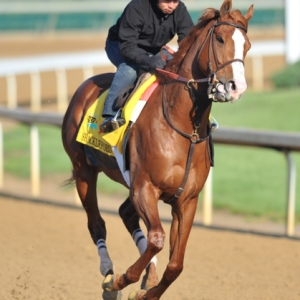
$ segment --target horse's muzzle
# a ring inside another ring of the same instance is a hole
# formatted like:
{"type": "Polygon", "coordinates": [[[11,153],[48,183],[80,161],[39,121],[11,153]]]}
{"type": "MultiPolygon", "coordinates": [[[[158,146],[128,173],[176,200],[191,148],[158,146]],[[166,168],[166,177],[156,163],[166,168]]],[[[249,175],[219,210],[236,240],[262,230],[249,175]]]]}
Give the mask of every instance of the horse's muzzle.
{"type": "Polygon", "coordinates": [[[212,86],[210,98],[217,102],[233,102],[237,101],[241,97],[245,90],[246,90],[247,86],[245,82],[241,82],[234,80],[230,80],[226,81],[218,80],[218,82],[214,82],[213,87],[212,86]]]}

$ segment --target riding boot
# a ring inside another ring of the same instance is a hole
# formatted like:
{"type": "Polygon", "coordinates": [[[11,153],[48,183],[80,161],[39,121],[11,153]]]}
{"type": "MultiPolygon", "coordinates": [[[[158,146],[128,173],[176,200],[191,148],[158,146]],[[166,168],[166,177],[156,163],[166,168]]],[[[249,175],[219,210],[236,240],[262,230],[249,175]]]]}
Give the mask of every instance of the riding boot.
{"type": "Polygon", "coordinates": [[[118,118],[119,112],[116,112],[118,113],[114,116],[106,117],[106,119],[101,123],[100,128],[101,132],[106,133],[110,132],[117,129],[125,124],[125,120],[123,118],[119,117],[118,118]]]}

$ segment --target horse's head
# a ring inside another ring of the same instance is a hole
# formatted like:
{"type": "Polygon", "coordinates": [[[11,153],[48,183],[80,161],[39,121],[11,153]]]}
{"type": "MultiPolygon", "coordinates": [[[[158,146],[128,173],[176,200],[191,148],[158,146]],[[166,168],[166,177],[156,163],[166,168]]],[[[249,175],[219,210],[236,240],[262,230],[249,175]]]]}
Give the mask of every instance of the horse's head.
{"type": "Polygon", "coordinates": [[[191,82],[201,82],[199,78],[206,78],[209,82],[208,96],[214,101],[225,102],[232,102],[238,100],[242,95],[247,87],[244,71],[244,63],[245,57],[251,45],[247,36],[248,22],[251,18],[253,14],[253,4],[244,16],[239,10],[231,10],[232,6],[232,0],[225,0],[222,5],[219,11],[215,9],[207,9],[200,18],[195,27],[191,30],[189,34],[181,43],[178,51],[166,69],[187,76],[192,76],[191,82]]]}
{"type": "Polygon", "coordinates": [[[207,39],[208,65],[204,63],[206,54],[199,55],[199,60],[200,68],[215,78],[211,86],[210,92],[210,96],[213,100],[222,102],[235,101],[241,97],[247,87],[244,71],[244,63],[245,57],[251,45],[247,36],[248,22],[251,18],[253,14],[253,4],[248,10],[244,17],[239,10],[231,11],[232,4],[232,0],[225,0],[220,8],[219,17],[208,24],[207,39]]]}

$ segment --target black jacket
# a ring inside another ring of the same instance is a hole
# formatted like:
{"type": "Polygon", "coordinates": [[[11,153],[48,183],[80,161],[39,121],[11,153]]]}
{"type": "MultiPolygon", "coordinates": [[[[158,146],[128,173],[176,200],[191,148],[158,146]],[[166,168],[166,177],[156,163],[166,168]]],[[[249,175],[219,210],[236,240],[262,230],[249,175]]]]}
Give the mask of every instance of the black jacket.
{"type": "Polygon", "coordinates": [[[157,6],[157,0],[132,0],[127,6],[115,25],[109,28],[108,39],[113,40],[119,40],[121,54],[128,62],[147,65],[147,61],[149,60],[149,54],[156,54],[160,51],[161,47],[171,41],[176,33],[178,36],[178,42],[180,42],[188,33],[194,25],[185,5],[180,1],[178,6],[174,12],[170,15],[165,15],[157,6]]]}

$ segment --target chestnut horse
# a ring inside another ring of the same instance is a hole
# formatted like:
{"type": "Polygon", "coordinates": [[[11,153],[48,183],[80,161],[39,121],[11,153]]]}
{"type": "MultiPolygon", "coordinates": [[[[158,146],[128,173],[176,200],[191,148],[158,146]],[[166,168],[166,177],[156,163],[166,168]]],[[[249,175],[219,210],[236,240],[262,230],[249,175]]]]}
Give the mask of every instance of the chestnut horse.
{"type": "Polygon", "coordinates": [[[244,60],[250,44],[247,34],[248,22],[253,14],[253,4],[244,15],[238,10],[232,10],[232,0],[225,0],[219,10],[213,9],[206,9],[195,26],[180,44],[178,50],[164,71],[158,71],[159,84],[152,94],[136,122],[132,127],[128,142],[128,161],[130,176],[130,186],[126,183],[114,157],[108,156],[98,151],[101,159],[97,166],[88,165],[84,145],[75,141],[78,130],[87,110],[94,102],[111,84],[113,74],[104,74],[95,76],[87,80],[78,88],[71,101],[65,115],[62,128],[62,137],[65,150],[69,156],[73,166],[73,179],[87,216],[90,235],[97,246],[100,257],[100,271],[105,278],[102,285],[104,299],[121,299],[121,290],[130,284],[138,281],[145,270],[140,290],[131,293],[128,299],[160,299],[169,286],[182,273],[185,250],[197,207],[198,196],[203,187],[209,172],[211,160],[209,142],[210,130],[209,117],[213,101],[220,102],[232,102],[239,99],[247,87],[244,75],[244,60]],[[138,247],[141,256],[122,274],[114,274],[113,267],[106,244],[106,231],[105,222],[99,212],[96,193],[96,183],[99,172],[104,172],[108,177],[129,189],[129,196],[119,208],[119,213],[127,229],[138,247]],[[159,217],[158,204],[159,199],[171,206],[172,220],[169,245],[170,249],[169,260],[162,278],[157,280],[155,255],[164,248],[165,234],[159,217]],[[139,224],[141,218],[147,228],[147,239],[143,234],[139,224]]]}

